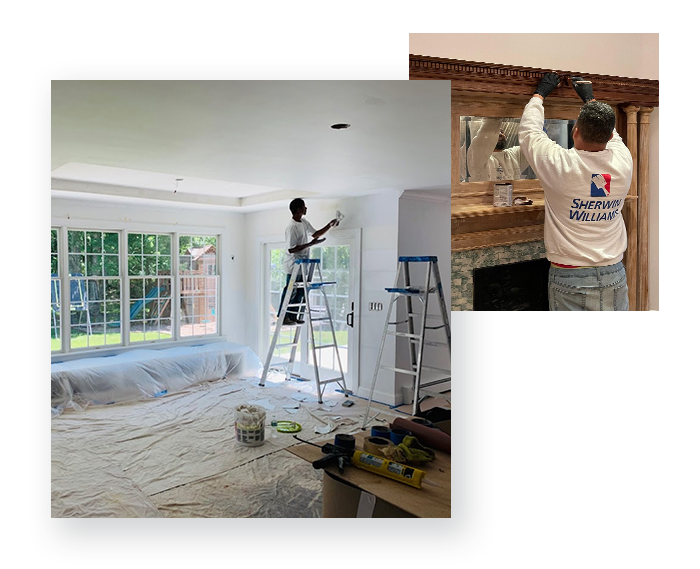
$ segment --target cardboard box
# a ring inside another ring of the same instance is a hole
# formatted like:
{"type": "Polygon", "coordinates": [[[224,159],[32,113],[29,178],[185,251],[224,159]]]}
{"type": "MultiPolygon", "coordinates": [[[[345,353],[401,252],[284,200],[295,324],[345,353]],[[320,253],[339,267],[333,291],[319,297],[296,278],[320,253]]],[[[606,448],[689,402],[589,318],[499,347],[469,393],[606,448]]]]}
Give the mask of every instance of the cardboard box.
{"type": "Polygon", "coordinates": [[[451,420],[445,420],[447,421],[443,421],[435,423],[434,422],[434,426],[447,434],[451,436],[451,420]]]}
{"type": "Polygon", "coordinates": [[[323,491],[322,514],[323,518],[351,518],[360,517],[383,518],[403,518],[415,516],[371,494],[324,471],[323,484],[323,491]]]}

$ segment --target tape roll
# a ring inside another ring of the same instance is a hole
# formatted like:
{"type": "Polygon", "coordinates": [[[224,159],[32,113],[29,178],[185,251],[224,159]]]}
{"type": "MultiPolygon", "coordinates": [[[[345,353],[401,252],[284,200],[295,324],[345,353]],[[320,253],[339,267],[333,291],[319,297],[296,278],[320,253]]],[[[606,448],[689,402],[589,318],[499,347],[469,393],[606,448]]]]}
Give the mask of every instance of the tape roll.
{"type": "Polygon", "coordinates": [[[393,444],[387,439],[383,437],[370,437],[366,438],[363,444],[363,450],[367,452],[381,457],[383,456],[382,449],[386,449],[393,444]]]}
{"type": "Polygon", "coordinates": [[[345,434],[337,434],[335,437],[335,445],[346,449],[355,450],[355,438],[353,435],[345,434]]]}
{"type": "Polygon", "coordinates": [[[425,427],[406,419],[400,417],[395,419],[392,423],[392,428],[402,428],[411,429],[415,436],[423,446],[451,454],[451,436],[436,428],[425,427]]]}
{"type": "Polygon", "coordinates": [[[412,418],[411,421],[412,422],[416,424],[431,428],[435,426],[432,422],[422,418],[412,418]]]}
{"type": "Polygon", "coordinates": [[[390,439],[395,445],[399,445],[403,441],[404,437],[408,436],[412,436],[412,432],[406,429],[402,428],[392,428],[390,434],[390,439]]]}
{"type": "Polygon", "coordinates": [[[371,429],[371,437],[382,437],[388,439],[390,438],[390,431],[391,429],[387,426],[373,426],[371,429]]]}

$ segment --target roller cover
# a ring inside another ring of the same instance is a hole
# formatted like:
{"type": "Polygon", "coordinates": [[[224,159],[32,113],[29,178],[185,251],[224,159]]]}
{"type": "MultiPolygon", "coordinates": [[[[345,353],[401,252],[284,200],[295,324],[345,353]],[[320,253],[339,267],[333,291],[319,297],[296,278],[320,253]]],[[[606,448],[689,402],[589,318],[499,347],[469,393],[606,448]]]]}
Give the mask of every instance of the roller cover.
{"type": "Polygon", "coordinates": [[[445,433],[436,428],[427,427],[413,422],[409,419],[397,418],[392,423],[392,428],[402,428],[412,431],[414,435],[423,445],[433,449],[442,451],[451,454],[451,437],[445,433]]]}

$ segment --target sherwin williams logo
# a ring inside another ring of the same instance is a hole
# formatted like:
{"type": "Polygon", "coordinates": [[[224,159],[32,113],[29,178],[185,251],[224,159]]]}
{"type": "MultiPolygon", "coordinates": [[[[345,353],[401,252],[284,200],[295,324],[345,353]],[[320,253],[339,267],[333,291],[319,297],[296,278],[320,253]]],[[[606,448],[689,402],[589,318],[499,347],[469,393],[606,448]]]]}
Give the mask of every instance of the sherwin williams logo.
{"type": "Polygon", "coordinates": [[[591,184],[591,197],[606,197],[610,195],[610,190],[611,174],[593,174],[591,184]]]}

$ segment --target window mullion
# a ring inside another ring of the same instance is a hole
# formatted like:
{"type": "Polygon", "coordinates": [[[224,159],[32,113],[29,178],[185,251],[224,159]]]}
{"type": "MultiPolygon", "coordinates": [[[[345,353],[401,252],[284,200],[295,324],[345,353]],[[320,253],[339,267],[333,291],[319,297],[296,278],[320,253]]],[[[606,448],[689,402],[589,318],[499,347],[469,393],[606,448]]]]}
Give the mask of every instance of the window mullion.
{"type": "Polygon", "coordinates": [[[120,279],[120,310],[122,325],[122,345],[126,346],[130,346],[130,293],[127,256],[128,254],[128,234],[127,230],[120,230],[119,264],[120,279]]]}
{"type": "Polygon", "coordinates": [[[71,326],[70,293],[70,284],[68,254],[68,230],[66,225],[59,228],[59,270],[60,294],[60,307],[61,349],[61,353],[66,353],[70,351],[71,326]]]}
{"type": "Polygon", "coordinates": [[[171,310],[173,333],[174,342],[180,340],[180,321],[181,293],[179,263],[180,262],[179,247],[179,242],[180,236],[179,232],[173,232],[173,243],[171,249],[171,270],[173,281],[171,289],[173,293],[173,297],[171,301],[171,310]]]}
{"type": "Polygon", "coordinates": [[[221,334],[221,313],[222,315],[221,304],[222,300],[221,287],[222,259],[220,243],[221,239],[221,235],[220,234],[216,236],[216,269],[215,273],[217,286],[216,287],[216,299],[215,303],[216,317],[216,334],[220,336],[221,334]]]}

